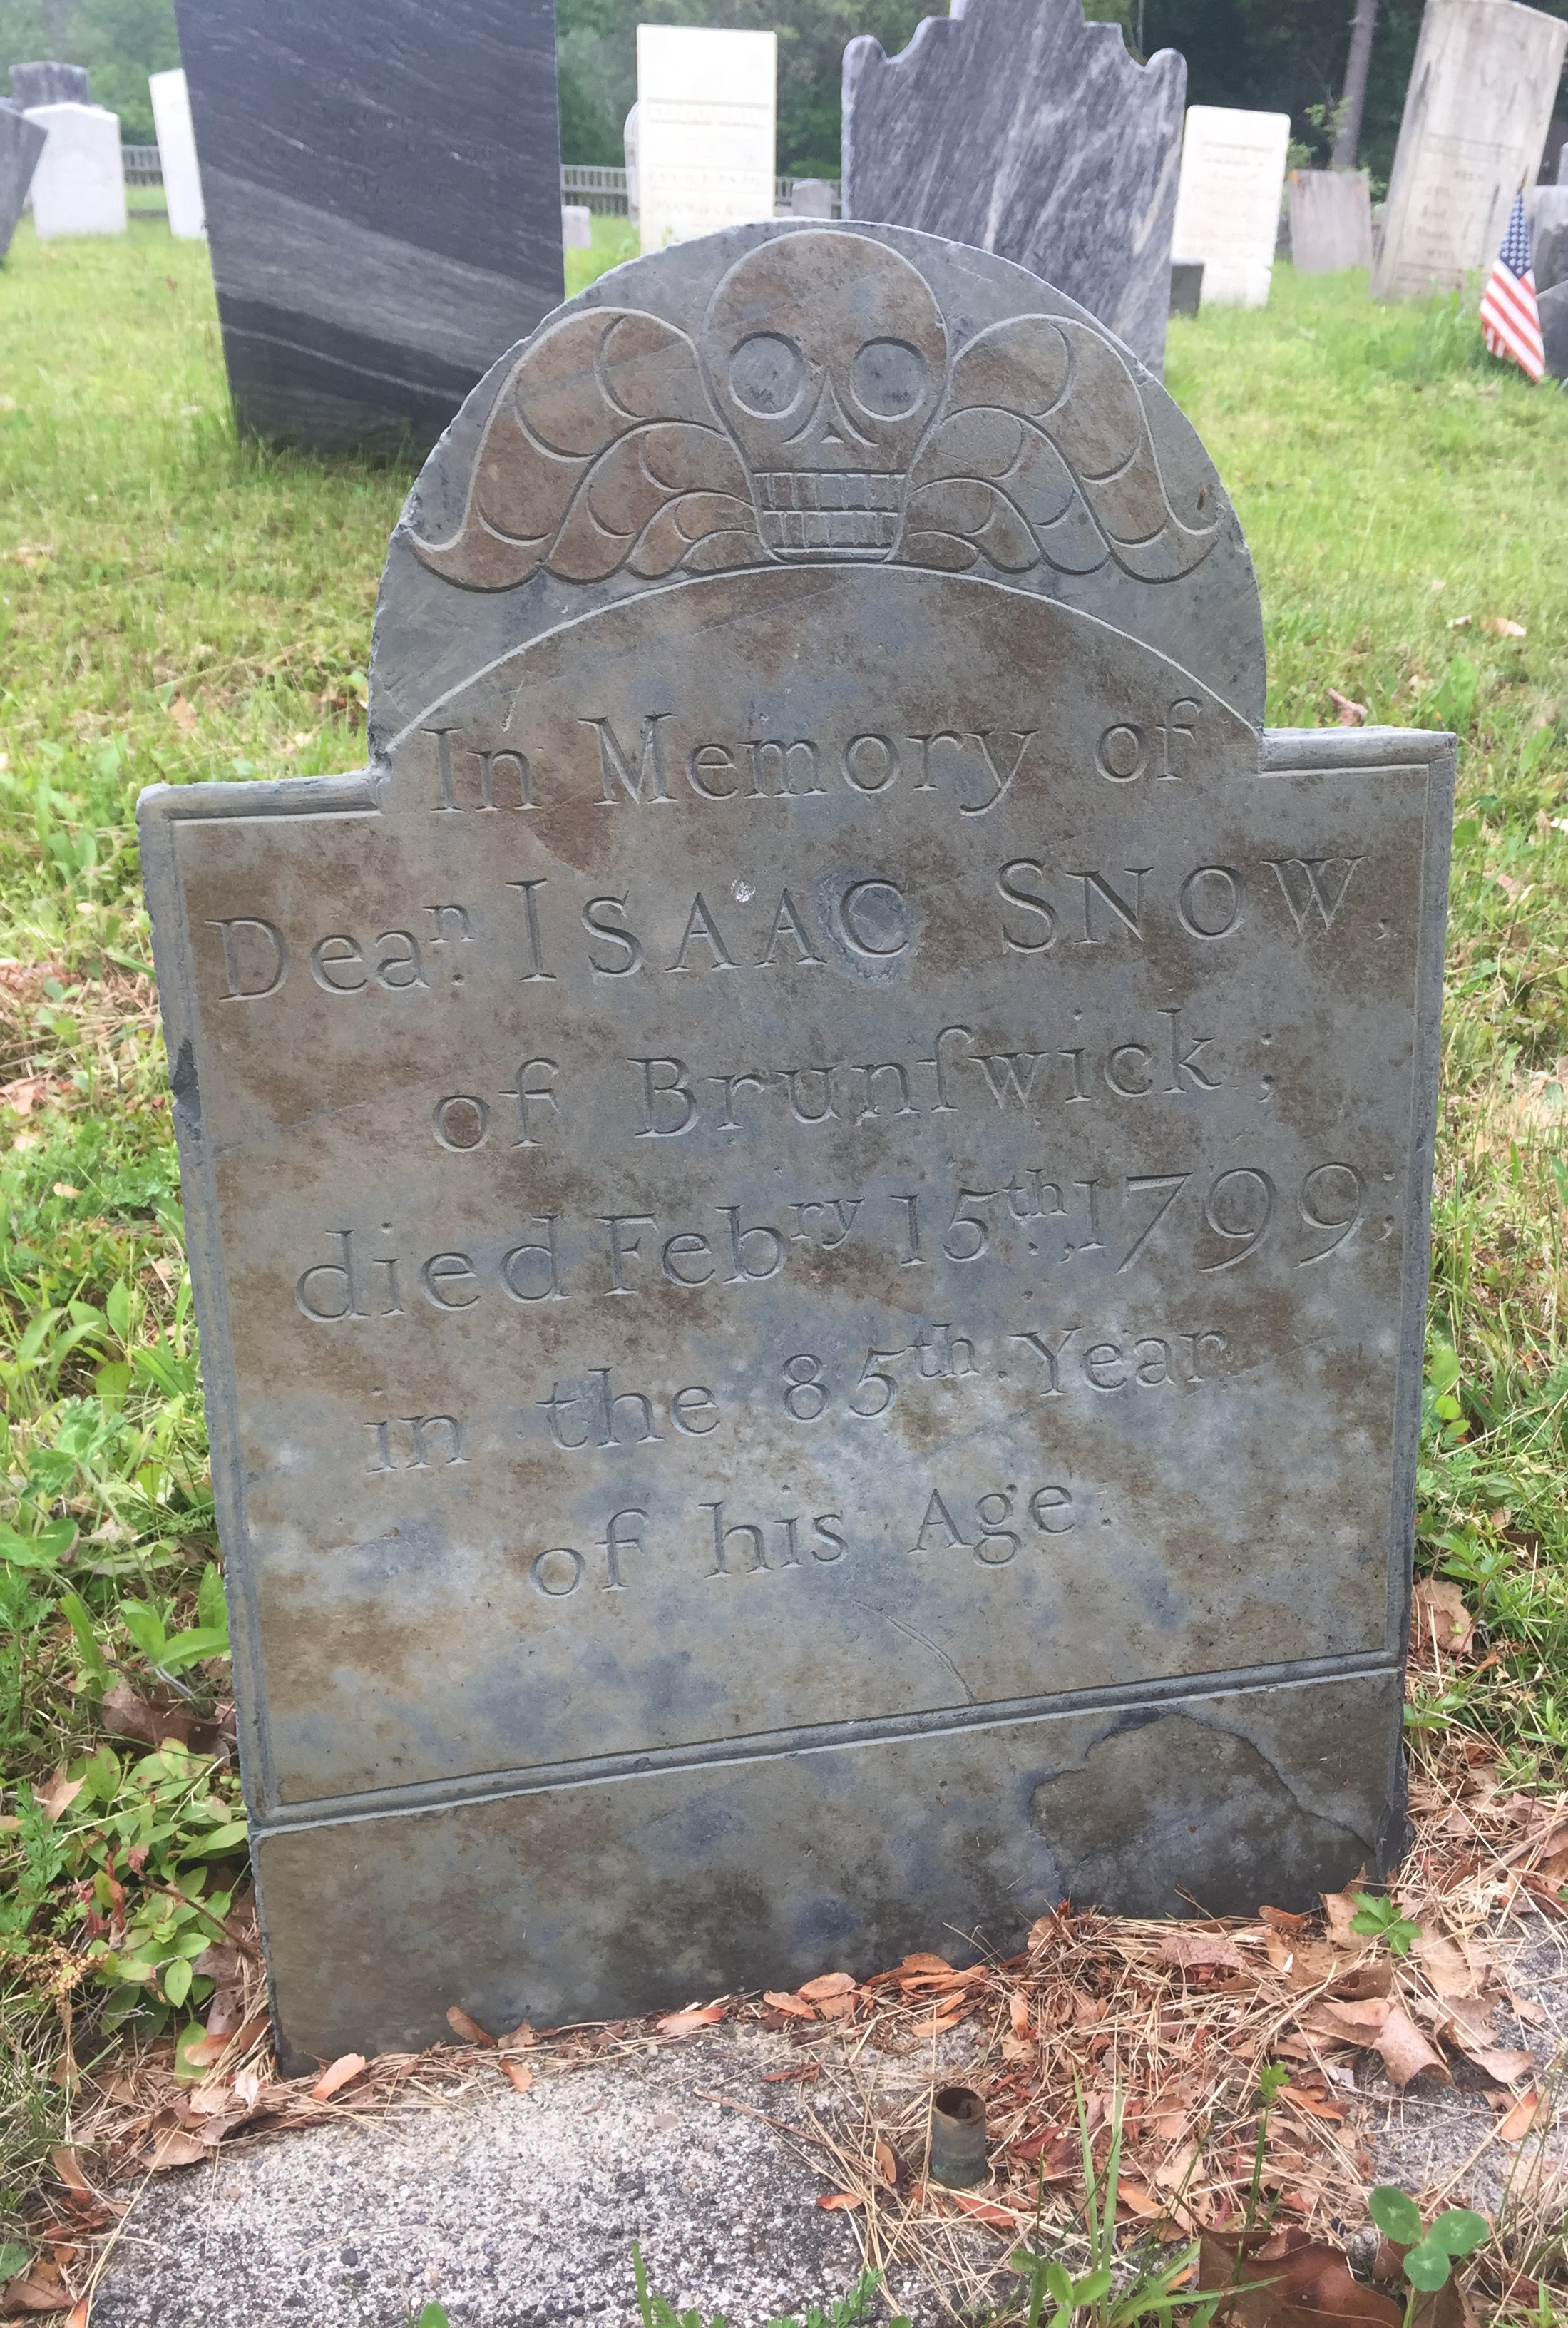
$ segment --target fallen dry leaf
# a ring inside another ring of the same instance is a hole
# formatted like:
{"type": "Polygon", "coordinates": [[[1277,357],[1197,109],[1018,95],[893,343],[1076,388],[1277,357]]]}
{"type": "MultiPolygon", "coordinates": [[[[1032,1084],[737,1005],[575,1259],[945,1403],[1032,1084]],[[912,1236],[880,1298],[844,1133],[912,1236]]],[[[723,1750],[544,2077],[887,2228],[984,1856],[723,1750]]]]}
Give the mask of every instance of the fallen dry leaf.
{"type": "Polygon", "coordinates": [[[1433,1932],[1422,1931],[1413,1944],[1413,1956],[1436,1995],[1446,1999],[1473,1996],[1479,1978],[1461,1948],[1453,1941],[1433,1932]]]}
{"type": "Polygon", "coordinates": [[[1460,1655],[1470,1645],[1475,1623],[1458,1585],[1448,1581],[1423,1579],[1414,1584],[1411,1619],[1414,1646],[1418,1650],[1434,1640],[1441,1650],[1451,1655],[1460,1655]]]}
{"type": "Polygon", "coordinates": [[[673,2035],[689,2033],[724,2020],[728,2008],[722,2004],[716,2004],[674,2014],[657,2020],[655,2026],[660,2034],[673,2035]]]}
{"type": "Polygon", "coordinates": [[[1368,716],[1368,707],[1355,701],[1336,689],[1330,688],[1328,694],[1335,708],[1337,724],[1346,728],[1365,725],[1368,716]]]}
{"type": "Polygon", "coordinates": [[[89,2328],[90,2298],[83,2297],[72,2309],[66,2321],[65,2328],[89,2328]]]}
{"type": "Polygon", "coordinates": [[[855,1993],[824,1997],[819,2001],[816,2009],[822,2017],[828,2020],[844,2019],[853,2014],[858,2001],[855,1993]]]}
{"type": "Polygon", "coordinates": [[[878,2138],[874,2143],[874,2157],[878,2171],[885,2186],[896,2189],[897,2181],[897,2164],[895,2153],[886,2140],[878,2138]]]}
{"type": "Polygon", "coordinates": [[[498,2039],[488,2032],[469,2014],[461,2007],[454,2006],[447,2009],[445,2016],[448,2025],[460,2039],[468,2043],[493,2049],[499,2043],[498,2039]]]}
{"type": "Polygon", "coordinates": [[[1223,1935],[1203,1932],[1188,1933],[1176,1930],[1167,1933],[1160,1944],[1159,1954],[1161,1962],[1180,1967],[1216,1967],[1239,1971],[1245,1970],[1244,1960],[1233,1941],[1223,1935]]]}
{"type": "Polygon", "coordinates": [[[47,2262],[38,2262],[8,2283],[0,2302],[0,2307],[6,2314],[61,2312],[71,2299],[58,2268],[47,2262]]]}
{"type": "Polygon", "coordinates": [[[182,732],[188,734],[193,731],[198,723],[198,715],[193,706],[183,696],[175,695],[169,706],[170,715],[182,732]]]}
{"type": "Polygon", "coordinates": [[[840,2192],[817,2195],[815,2202],[818,2208],[827,2211],[857,2210],[865,2203],[858,2193],[840,2192]]]}
{"type": "Polygon", "coordinates": [[[822,2000],[853,1994],[857,1985],[852,1976],[843,1972],[829,1972],[802,1985],[797,1994],[810,2003],[816,2004],[822,2000]]]}
{"type": "Polygon", "coordinates": [[[1015,2034],[1021,2037],[1028,2034],[1031,2026],[1028,2001],[1015,1990],[1009,1996],[1009,2009],[1010,2024],[1015,2034]]]}
{"type": "Polygon", "coordinates": [[[159,2172],[200,2163],[210,2154],[205,2144],[175,2128],[160,2137],[154,2154],[147,2163],[150,2170],[159,2172]]]}
{"type": "Polygon", "coordinates": [[[1289,1936],[1304,1934],[1308,1931],[1310,1920],[1308,1916],[1264,1905],[1258,1908],[1259,1920],[1278,1932],[1289,1936]]]}
{"type": "Polygon", "coordinates": [[[1019,2216],[990,2201],[976,2198],[966,2192],[949,2190],[944,2192],[950,2201],[963,2212],[993,2228],[1016,2232],[1019,2228],[1019,2216]]]}
{"type": "Polygon", "coordinates": [[[52,1822],[61,1817],[75,1800],[86,1783],[85,1777],[73,1780],[69,1779],[65,1764],[61,1764],[54,1773],[48,1786],[37,1798],[38,1804],[45,1817],[52,1822]]]}
{"type": "Polygon", "coordinates": [[[1225,2308],[1227,2318],[1245,2328],[1309,2328],[1326,2315],[1366,2328],[1402,2328],[1404,2306],[1361,2286],[1354,2278],[1343,2252],[1297,2229],[1265,2239],[1256,2233],[1236,2239],[1206,2230],[1200,2233],[1199,2281],[1204,2290],[1234,2289],[1236,2293],[1225,2308]]]}
{"type": "Polygon", "coordinates": [[[1533,2075],[1535,2066],[1533,2055],[1524,2049],[1493,2048],[1467,2043],[1461,2038],[1460,2048],[1468,2058],[1500,2084],[1512,2086],[1533,2075]]]}
{"type": "Polygon", "coordinates": [[[1494,616],[1483,619],[1480,628],[1498,637],[1524,638],[1528,635],[1527,627],[1510,618],[1494,616]]]}
{"type": "Polygon", "coordinates": [[[502,2059],[498,2065],[501,2071],[510,2081],[517,2092],[525,2093],[530,2089],[533,2080],[532,2070],[526,2065],[502,2059]]]}
{"type": "Polygon", "coordinates": [[[326,2067],[310,2089],[310,2098],[318,2102],[327,2100],[361,2073],[367,2066],[366,2057],[357,2052],[351,2052],[338,2058],[326,2067]]]}
{"type": "Polygon", "coordinates": [[[1337,1945],[1359,1954],[1365,1947],[1364,1939],[1351,1929],[1352,1920],[1357,1911],[1354,1893],[1347,1892],[1320,1895],[1330,1938],[1337,1945]]]}
{"type": "Polygon", "coordinates": [[[961,2007],[956,2010],[933,2015],[909,2024],[908,2034],[920,2038],[939,2034],[957,2025],[966,2015],[967,2007],[961,2007]]]}
{"type": "Polygon", "coordinates": [[[1498,2126],[1498,2134],[1500,2140],[1510,2143],[1521,2142],[1540,2126],[1551,2123],[1551,2105],[1549,2097],[1545,2099],[1533,2087],[1517,2099],[1498,2126]]]}
{"type": "MultiPolygon", "coordinates": [[[[932,1953],[916,1952],[906,1956],[897,1969],[902,1973],[921,1973],[944,1975],[952,1972],[953,1968],[946,1960],[932,1953]]],[[[1030,1934],[1030,1944],[1034,1945],[1035,1936],[1043,1925],[1054,1929],[1054,1919],[1045,1918],[1038,1920],[1030,1934]]]]}
{"type": "Polygon", "coordinates": [[[1419,2074],[1428,2073],[1451,2085],[1453,2078],[1442,2058],[1424,2039],[1400,2003],[1391,2003],[1382,2027],[1373,2042],[1394,2083],[1403,2088],[1419,2074]]]}
{"type": "Polygon", "coordinates": [[[1118,2198],[1136,2214],[1146,2219],[1158,2217],[1166,2211],[1165,2203],[1143,2183],[1132,2176],[1124,2174],[1118,2179],[1118,2198]]]}
{"type": "Polygon", "coordinates": [[[764,1992],[764,2003],[784,2014],[813,2022],[817,2017],[814,2008],[805,2003],[796,1995],[781,1992],[764,1992]]]}

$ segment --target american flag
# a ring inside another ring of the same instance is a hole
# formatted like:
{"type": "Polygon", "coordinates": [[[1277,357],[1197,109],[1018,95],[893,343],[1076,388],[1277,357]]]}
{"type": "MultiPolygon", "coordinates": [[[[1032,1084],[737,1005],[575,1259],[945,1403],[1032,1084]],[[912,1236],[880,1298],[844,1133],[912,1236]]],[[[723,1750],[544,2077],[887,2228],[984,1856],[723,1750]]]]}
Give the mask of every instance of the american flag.
{"type": "Polygon", "coordinates": [[[1532,260],[1531,235],[1521,192],[1516,193],[1502,248],[1479,309],[1486,343],[1494,356],[1512,360],[1536,383],[1542,380],[1546,369],[1532,260]]]}

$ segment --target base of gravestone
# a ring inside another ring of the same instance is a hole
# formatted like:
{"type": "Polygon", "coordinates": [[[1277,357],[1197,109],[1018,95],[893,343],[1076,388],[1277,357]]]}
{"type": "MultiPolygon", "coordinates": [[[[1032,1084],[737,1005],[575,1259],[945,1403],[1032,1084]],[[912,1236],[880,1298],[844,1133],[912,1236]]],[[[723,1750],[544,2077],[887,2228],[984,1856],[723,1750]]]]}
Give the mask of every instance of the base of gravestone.
{"type": "Polygon", "coordinates": [[[1173,260],[1171,264],[1169,314],[1173,316],[1181,315],[1191,316],[1198,314],[1201,305],[1205,263],[1201,260],[1173,260]]]}

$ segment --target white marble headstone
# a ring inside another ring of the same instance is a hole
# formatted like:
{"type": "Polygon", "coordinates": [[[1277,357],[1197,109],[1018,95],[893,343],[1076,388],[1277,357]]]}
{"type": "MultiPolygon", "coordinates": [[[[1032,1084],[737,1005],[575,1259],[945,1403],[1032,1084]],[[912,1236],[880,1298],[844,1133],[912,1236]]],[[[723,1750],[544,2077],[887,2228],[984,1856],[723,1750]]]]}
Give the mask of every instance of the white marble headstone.
{"type": "Polygon", "coordinates": [[[1294,170],[1290,173],[1289,193],[1291,261],[1299,273],[1329,274],[1370,267],[1374,256],[1369,176],[1365,171],[1330,170],[1294,170]]]}
{"type": "Polygon", "coordinates": [[[1435,289],[1460,289],[1470,271],[1489,267],[1498,253],[1516,192],[1533,183],[1539,167],[1568,42],[1568,23],[1508,0],[1428,0],[1405,104],[1371,289],[1383,300],[1423,296],[1435,289]]]}
{"type": "Polygon", "coordinates": [[[1198,106],[1187,112],[1172,249],[1178,258],[1204,261],[1203,304],[1263,306],[1267,301],[1279,228],[1291,126],[1289,115],[1198,106]]]}
{"type": "Polygon", "coordinates": [[[569,249],[590,249],[592,246],[592,212],[587,205],[562,204],[562,233],[563,248],[569,249]]]}
{"type": "Polygon", "coordinates": [[[183,68],[149,75],[149,87],[171,232],[177,239],[200,239],[205,234],[205,214],[186,77],[183,68]]]}
{"type": "Polygon", "coordinates": [[[25,117],[45,131],[46,142],[33,177],[30,192],[38,239],[124,234],[128,224],[118,116],[93,105],[68,102],[29,108],[25,117]]]}
{"type": "Polygon", "coordinates": [[[771,219],[775,202],[777,34],[689,26],[638,25],[638,191],[643,253],[735,225],[771,219]]]}

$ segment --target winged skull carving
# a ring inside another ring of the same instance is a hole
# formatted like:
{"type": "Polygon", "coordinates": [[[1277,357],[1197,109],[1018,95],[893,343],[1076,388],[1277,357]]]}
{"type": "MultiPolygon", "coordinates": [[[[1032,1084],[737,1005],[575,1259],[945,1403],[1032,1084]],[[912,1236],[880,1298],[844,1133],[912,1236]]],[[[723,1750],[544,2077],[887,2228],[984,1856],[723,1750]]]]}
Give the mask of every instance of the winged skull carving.
{"type": "Polygon", "coordinates": [[[1134,376],[1113,347],[1086,324],[1038,314],[1011,318],[972,338],[948,370],[948,328],[925,277],[885,243],[841,231],[790,234],[760,244],[728,271],[712,296],[699,342],[653,314],[618,306],[579,309],[528,347],[505,379],[485,425],[461,524],[448,542],[413,541],[424,564],[464,587],[509,589],[543,568],[564,580],[599,581],[624,568],[642,578],[788,563],[894,562],[943,570],[1090,572],[1111,561],[1142,581],[1171,580],[1197,567],[1217,538],[1221,512],[1203,512],[1207,483],[1194,483],[1186,512],[1172,507],[1134,376]]]}

